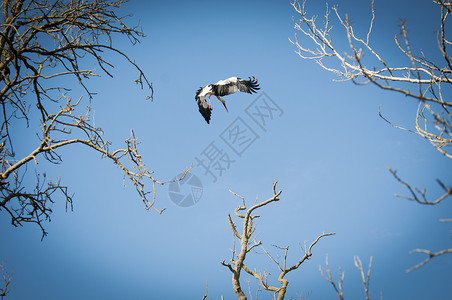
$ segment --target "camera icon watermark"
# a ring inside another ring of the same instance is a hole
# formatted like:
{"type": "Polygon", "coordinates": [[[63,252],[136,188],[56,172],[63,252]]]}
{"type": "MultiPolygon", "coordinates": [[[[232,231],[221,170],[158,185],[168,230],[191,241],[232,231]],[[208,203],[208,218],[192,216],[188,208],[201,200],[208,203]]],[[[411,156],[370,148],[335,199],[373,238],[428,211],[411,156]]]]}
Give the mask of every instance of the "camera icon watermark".
{"type": "MultiPolygon", "coordinates": [[[[174,181],[169,184],[168,189],[169,196],[172,202],[179,206],[184,207],[189,207],[194,205],[201,199],[203,192],[203,186],[201,181],[198,176],[192,173],[187,173],[184,179],[178,181],[174,181]]],[[[183,176],[182,172],[172,179],[176,180],[183,176]]]]}

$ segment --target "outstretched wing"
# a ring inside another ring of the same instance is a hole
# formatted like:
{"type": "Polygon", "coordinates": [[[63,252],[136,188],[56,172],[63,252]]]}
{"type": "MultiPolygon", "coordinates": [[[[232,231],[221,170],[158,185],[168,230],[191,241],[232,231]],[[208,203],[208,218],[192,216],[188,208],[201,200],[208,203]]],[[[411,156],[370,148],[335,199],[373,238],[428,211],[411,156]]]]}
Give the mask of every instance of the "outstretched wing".
{"type": "Polygon", "coordinates": [[[238,91],[249,93],[255,92],[260,89],[257,79],[253,77],[248,80],[244,80],[236,77],[232,77],[225,80],[220,81],[212,85],[212,89],[214,94],[218,96],[225,96],[234,93],[238,91]]]}
{"type": "Polygon", "coordinates": [[[256,93],[256,91],[260,89],[258,81],[255,77],[249,77],[249,80],[245,80],[238,78],[237,82],[237,86],[240,91],[252,94],[252,93],[256,93]]]}
{"type": "Polygon", "coordinates": [[[212,85],[212,92],[217,96],[224,96],[235,93],[239,90],[237,84],[238,77],[232,77],[225,80],[219,81],[217,83],[212,85]]]}
{"type": "Polygon", "coordinates": [[[198,101],[199,111],[204,118],[208,124],[210,124],[211,114],[212,108],[209,108],[209,106],[205,100],[203,101],[200,100],[202,99],[198,99],[198,101]]]}
{"type": "Polygon", "coordinates": [[[218,81],[216,84],[211,84],[201,88],[197,90],[195,95],[195,99],[198,103],[199,111],[204,118],[208,124],[210,124],[211,114],[212,108],[207,104],[206,97],[208,95],[213,95],[217,96],[224,105],[227,111],[226,105],[223,99],[218,97],[228,95],[238,91],[245,92],[250,94],[255,93],[260,89],[258,81],[255,77],[249,77],[249,80],[245,80],[236,77],[232,77],[225,80],[218,81]]]}

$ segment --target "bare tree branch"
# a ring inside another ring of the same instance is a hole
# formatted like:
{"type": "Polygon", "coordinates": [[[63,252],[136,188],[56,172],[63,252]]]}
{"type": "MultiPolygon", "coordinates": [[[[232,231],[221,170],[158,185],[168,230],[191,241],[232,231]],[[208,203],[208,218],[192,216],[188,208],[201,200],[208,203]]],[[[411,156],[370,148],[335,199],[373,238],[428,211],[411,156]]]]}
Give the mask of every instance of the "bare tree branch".
{"type": "Polygon", "coordinates": [[[4,263],[2,263],[1,265],[0,263],[0,267],[2,274],[2,284],[0,287],[0,299],[2,299],[11,291],[8,289],[12,279],[13,273],[12,271],[9,275],[8,272],[6,270],[4,263]]]}
{"type": "Polygon", "coordinates": [[[238,233],[230,215],[228,215],[228,219],[234,238],[234,245],[232,258],[229,263],[222,261],[221,264],[228,268],[232,273],[232,282],[234,291],[239,299],[247,299],[241,287],[240,280],[241,271],[243,270],[258,280],[263,289],[273,292],[274,298],[279,300],[284,299],[289,281],[284,277],[290,272],[299,268],[302,263],[309,259],[312,255],[311,251],[314,245],[323,237],[334,235],[336,233],[324,233],[316,238],[316,240],[307,248],[305,244],[304,254],[298,262],[291,266],[287,266],[288,247],[284,248],[276,247],[285,251],[284,260],[282,264],[262,247],[263,250],[278,267],[281,272],[278,278],[278,282],[282,284],[281,288],[269,285],[267,281],[268,273],[265,271],[262,273],[252,270],[246,266],[244,262],[247,254],[253,249],[262,245],[261,241],[256,241],[255,238],[251,239],[255,229],[253,222],[254,219],[260,217],[251,213],[258,208],[265,206],[272,202],[279,201],[279,197],[282,191],[276,191],[277,181],[273,183],[273,196],[265,201],[256,204],[247,210],[244,198],[232,192],[230,192],[242,200],[242,205],[238,207],[235,211],[236,216],[243,220],[242,230],[242,234],[238,233]],[[238,254],[235,247],[235,238],[240,239],[240,249],[238,254]],[[241,210],[246,210],[245,215],[239,214],[241,210]]]}
{"type": "MultiPolygon", "coordinates": [[[[409,252],[410,254],[415,253],[425,253],[428,257],[423,261],[407,270],[406,269],[406,273],[408,273],[419,268],[428,262],[433,258],[439,256],[450,253],[452,253],[452,248],[447,248],[449,249],[444,249],[440,251],[436,252],[431,252],[430,250],[422,249],[416,249],[412,250],[409,252]]],[[[452,222],[452,219],[441,219],[438,221],[443,222],[452,222]]]]}
{"type": "MultiPolygon", "coordinates": [[[[321,266],[319,266],[319,270],[322,276],[331,284],[337,295],[340,300],[344,300],[343,285],[345,274],[340,268],[339,271],[339,279],[337,283],[334,282],[328,262],[328,254],[326,257],[326,275],[323,271],[321,266]]],[[[372,257],[370,257],[368,269],[367,273],[365,272],[363,267],[361,261],[358,256],[354,256],[354,261],[355,267],[360,271],[361,279],[363,286],[365,294],[366,300],[370,300],[370,278],[372,262],[372,257]]]]}
{"type": "Polygon", "coordinates": [[[321,266],[319,266],[319,270],[321,274],[333,287],[340,300],[344,300],[343,291],[343,282],[345,274],[344,273],[340,268],[339,271],[339,278],[340,276],[337,286],[333,279],[330,268],[329,269],[328,259],[328,255],[326,255],[326,263],[325,261],[326,267],[326,276],[323,271],[321,266]]]}
{"type": "Polygon", "coordinates": [[[248,252],[257,245],[260,245],[261,242],[256,242],[249,248],[250,239],[255,229],[253,225],[253,219],[257,217],[250,214],[254,211],[254,210],[275,201],[279,201],[279,196],[282,191],[276,192],[276,187],[277,181],[273,183],[273,196],[265,201],[256,204],[247,210],[245,215],[241,215],[239,212],[246,209],[244,198],[232,192],[230,192],[242,199],[243,205],[238,207],[235,211],[236,216],[243,219],[242,234],[238,234],[236,227],[229,214],[228,217],[230,226],[235,236],[241,239],[240,250],[237,254],[235,248],[233,250],[233,257],[229,263],[220,262],[225,266],[233,273],[232,280],[233,288],[239,300],[247,299],[240,285],[240,277],[241,271],[244,267],[244,261],[248,252]],[[233,258],[237,255],[236,259],[233,258]]]}
{"type": "Polygon", "coordinates": [[[355,264],[356,268],[360,271],[361,277],[366,298],[366,300],[370,300],[370,291],[369,287],[370,283],[370,276],[372,261],[372,257],[370,257],[368,269],[367,274],[365,274],[361,261],[358,256],[355,256],[354,259],[355,264]]]}
{"type": "Polygon", "coordinates": [[[419,268],[431,260],[432,258],[443,255],[443,254],[452,253],[452,248],[448,248],[450,249],[446,249],[436,252],[431,252],[430,250],[422,249],[415,249],[411,251],[410,250],[410,254],[415,253],[425,253],[427,256],[427,258],[423,261],[418,264],[407,270],[405,271],[408,273],[419,268]]]}
{"type": "Polygon", "coordinates": [[[448,67],[442,68],[436,63],[426,58],[423,53],[417,55],[412,52],[405,21],[400,23],[401,31],[400,35],[404,44],[402,46],[399,36],[395,36],[396,45],[409,61],[409,66],[391,66],[375,49],[370,40],[375,16],[374,2],[371,0],[371,17],[368,32],[365,39],[355,35],[354,30],[347,15],[343,18],[340,14],[337,7],[327,8],[324,18],[324,27],[317,27],[317,17],[308,18],[306,8],[306,0],[300,4],[299,0],[294,0],[292,5],[299,16],[300,21],[294,21],[296,33],[293,40],[289,39],[291,43],[295,45],[297,54],[304,59],[313,60],[325,70],[338,76],[340,81],[351,81],[358,85],[371,83],[382,89],[393,91],[404,95],[419,101],[421,106],[416,117],[416,127],[415,132],[429,141],[440,152],[448,158],[452,158],[451,150],[452,136],[451,112],[452,102],[444,100],[443,91],[452,83],[450,57],[447,53],[447,47],[450,43],[445,37],[445,24],[449,12],[443,8],[450,7],[450,1],[440,1],[442,14],[441,21],[441,27],[438,33],[438,42],[439,46],[448,67]],[[351,55],[342,52],[333,39],[331,31],[333,26],[330,16],[333,11],[334,15],[345,30],[345,38],[352,53],[351,55]],[[380,67],[368,68],[364,60],[364,51],[368,51],[372,55],[367,60],[373,59],[380,64],[380,67]],[[340,64],[341,68],[330,67],[326,64],[334,59],[340,64]],[[297,32],[301,32],[303,38],[298,37],[297,32]],[[429,123],[433,124],[432,128],[427,127],[429,123]],[[309,42],[314,48],[309,48],[309,42]],[[419,121],[423,121],[423,126],[419,121]]]}
{"type": "Polygon", "coordinates": [[[426,196],[426,191],[425,187],[422,191],[415,187],[411,187],[411,185],[404,181],[397,175],[397,171],[393,170],[389,167],[388,168],[393,176],[409,190],[411,196],[406,196],[395,194],[396,197],[400,197],[411,201],[415,201],[421,204],[430,205],[434,205],[439,203],[443,200],[447,198],[448,196],[452,195],[452,188],[447,188],[438,178],[437,181],[438,183],[445,192],[443,195],[432,201],[429,201],[426,196]]]}
{"type": "MultiPolygon", "coordinates": [[[[89,0],[13,0],[0,3],[3,12],[0,27],[0,101],[1,105],[0,150],[0,210],[8,213],[14,226],[28,222],[35,223],[42,229],[43,237],[47,234],[43,227],[43,221],[50,220],[51,205],[59,196],[66,200],[66,205],[72,207],[72,196],[60,181],[46,181],[45,175],[38,175],[36,170],[36,186],[31,192],[23,180],[32,161],[36,165],[43,160],[56,164],[61,163],[60,148],[78,144],[86,146],[86,149],[99,153],[121,169],[125,178],[131,182],[145,206],[146,210],[152,209],[159,213],[165,210],[156,208],[156,186],[170,182],[157,180],[152,172],[147,168],[138,150],[139,142],[132,130],[122,149],[110,150],[111,142],[104,139],[104,130],[94,125],[89,105],[85,113],[80,113],[82,97],[72,102],[69,86],[71,77],[85,91],[90,101],[95,93],[89,90],[85,84],[85,80],[98,75],[94,69],[99,69],[109,76],[113,76],[113,55],[121,58],[137,72],[136,83],[149,91],[148,100],[153,98],[153,88],[141,68],[124,52],[114,46],[115,36],[125,36],[134,46],[144,35],[140,28],[126,25],[125,18],[115,13],[127,0],[102,1],[89,0]],[[19,124],[36,133],[39,139],[31,152],[20,157],[16,154],[14,142],[18,133],[19,124]]],[[[183,173],[182,179],[189,170],[183,173]]]]}
{"type": "MultiPolygon", "coordinates": [[[[351,81],[357,85],[372,84],[382,89],[398,93],[419,102],[419,106],[415,116],[414,129],[409,129],[396,125],[383,116],[379,107],[379,116],[391,126],[406,131],[417,134],[433,145],[435,149],[447,158],[452,159],[452,102],[448,92],[452,85],[452,59],[448,53],[449,48],[452,44],[447,38],[448,17],[451,12],[452,4],[450,0],[433,1],[440,10],[440,26],[437,32],[437,40],[438,48],[441,54],[440,59],[430,59],[423,52],[412,49],[406,21],[400,21],[400,33],[395,35],[394,39],[395,45],[402,55],[405,62],[401,65],[395,65],[383,56],[383,51],[378,50],[379,45],[372,43],[371,38],[376,16],[373,0],[370,0],[370,17],[367,33],[365,38],[356,35],[348,15],[342,16],[336,5],[331,8],[327,5],[323,20],[323,26],[319,26],[316,16],[308,17],[306,6],[307,1],[293,0],[292,5],[299,19],[293,19],[295,31],[294,39],[288,39],[296,48],[295,52],[303,59],[312,60],[325,70],[336,75],[339,81],[351,81]],[[348,43],[346,49],[342,49],[333,37],[333,19],[336,19],[344,33],[343,39],[348,43]],[[372,68],[367,66],[372,65],[378,64],[372,68]]],[[[394,178],[406,187],[411,195],[407,196],[395,195],[424,205],[435,205],[452,196],[452,188],[447,186],[440,179],[436,179],[444,193],[435,200],[429,200],[426,195],[426,190],[419,190],[401,179],[394,170],[388,168],[394,178]]],[[[432,54],[431,57],[439,57],[432,54]]],[[[443,251],[448,252],[448,248],[443,251]]]]}

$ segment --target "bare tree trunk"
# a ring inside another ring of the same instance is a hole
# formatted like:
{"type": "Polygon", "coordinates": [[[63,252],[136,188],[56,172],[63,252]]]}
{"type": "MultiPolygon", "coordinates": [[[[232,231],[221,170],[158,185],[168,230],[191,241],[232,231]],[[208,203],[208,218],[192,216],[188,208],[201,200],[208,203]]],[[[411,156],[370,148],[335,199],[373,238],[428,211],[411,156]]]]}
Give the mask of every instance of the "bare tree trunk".
{"type": "Polygon", "coordinates": [[[266,200],[247,209],[244,198],[232,192],[231,192],[242,200],[242,204],[235,210],[235,214],[238,218],[243,219],[242,230],[241,234],[238,232],[230,214],[228,214],[228,218],[229,224],[234,235],[234,247],[232,251],[232,258],[229,263],[222,261],[222,265],[227,266],[232,273],[232,283],[234,291],[240,300],[247,299],[240,285],[240,276],[242,270],[257,279],[262,287],[266,290],[273,292],[274,298],[280,300],[284,299],[289,281],[283,277],[288,273],[297,269],[304,262],[312,256],[311,249],[322,237],[333,235],[336,233],[324,233],[318,237],[308,248],[306,244],[304,250],[305,254],[294,266],[287,267],[287,259],[288,247],[284,248],[276,247],[285,250],[284,260],[282,264],[271,255],[263,248],[262,248],[269,258],[275,262],[281,272],[277,280],[283,285],[281,287],[277,287],[267,284],[267,276],[269,275],[266,271],[262,274],[248,268],[245,264],[246,255],[254,248],[262,245],[261,241],[256,241],[255,238],[251,239],[256,228],[252,221],[260,216],[252,214],[256,209],[280,200],[279,197],[282,191],[276,191],[277,180],[273,184],[273,196],[266,200]],[[235,246],[235,238],[240,239],[240,251],[237,253],[235,246]],[[246,211],[245,215],[240,214],[241,211],[246,211]]]}

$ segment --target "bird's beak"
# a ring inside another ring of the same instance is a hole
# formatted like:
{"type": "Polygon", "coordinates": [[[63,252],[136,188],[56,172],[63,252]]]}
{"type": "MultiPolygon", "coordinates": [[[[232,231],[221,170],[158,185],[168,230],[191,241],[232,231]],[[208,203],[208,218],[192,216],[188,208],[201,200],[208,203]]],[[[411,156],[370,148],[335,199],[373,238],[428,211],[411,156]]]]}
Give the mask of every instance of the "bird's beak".
{"type": "Polygon", "coordinates": [[[226,105],[224,101],[223,104],[227,112],[228,112],[227,106],[226,105]]]}

